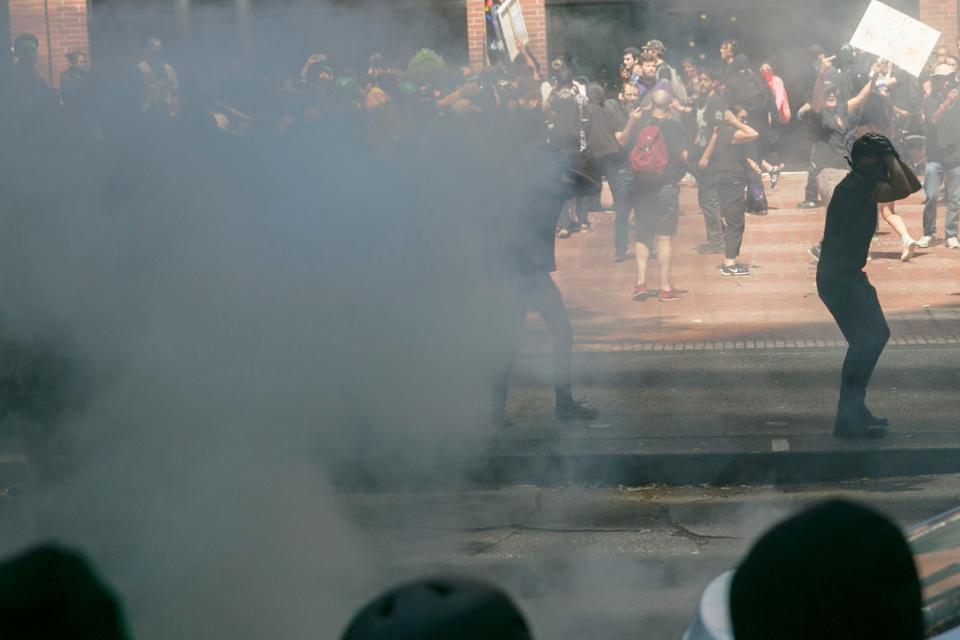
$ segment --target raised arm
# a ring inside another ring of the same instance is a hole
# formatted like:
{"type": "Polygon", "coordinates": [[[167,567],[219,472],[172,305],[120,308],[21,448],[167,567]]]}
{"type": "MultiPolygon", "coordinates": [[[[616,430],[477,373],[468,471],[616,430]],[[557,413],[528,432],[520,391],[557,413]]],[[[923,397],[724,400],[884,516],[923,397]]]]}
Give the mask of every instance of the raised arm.
{"type": "Polygon", "coordinates": [[[871,74],[870,78],[867,83],[863,86],[858,94],[847,101],[847,109],[849,114],[855,114],[861,107],[873,88],[878,74],[871,74]]]}
{"type": "Polygon", "coordinates": [[[758,132],[748,125],[740,121],[732,112],[728,110],[724,114],[724,121],[734,127],[735,129],[731,142],[733,144],[742,144],[756,140],[759,136],[758,132]]]}
{"type": "Polygon", "coordinates": [[[615,134],[615,138],[621,147],[626,147],[628,141],[632,135],[635,128],[644,114],[642,109],[637,108],[632,111],[625,127],[623,131],[617,132],[615,134]]]}
{"type": "Polygon", "coordinates": [[[830,56],[822,59],[818,75],[814,87],[812,108],[815,113],[820,113],[825,103],[825,75],[828,69],[832,67],[832,61],[836,56],[830,56]]]}
{"type": "Polygon", "coordinates": [[[895,154],[887,154],[884,159],[890,174],[887,182],[878,183],[875,193],[875,200],[881,203],[894,201],[904,198],[920,189],[921,185],[915,174],[895,154]]]}

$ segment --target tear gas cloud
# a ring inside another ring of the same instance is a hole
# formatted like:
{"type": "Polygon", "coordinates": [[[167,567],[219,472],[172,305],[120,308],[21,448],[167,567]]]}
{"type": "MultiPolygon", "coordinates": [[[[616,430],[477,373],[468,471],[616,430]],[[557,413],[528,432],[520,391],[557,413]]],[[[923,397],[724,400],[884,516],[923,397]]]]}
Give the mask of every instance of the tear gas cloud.
{"type": "MultiPolygon", "coordinates": [[[[99,40],[104,48],[92,56],[88,122],[51,117],[28,95],[2,101],[4,144],[0,152],[4,215],[0,217],[0,325],[7,340],[57,354],[63,386],[55,414],[7,415],[4,437],[28,447],[40,464],[34,490],[0,543],[1,554],[50,537],[88,552],[123,596],[137,638],[333,638],[377,577],[347,518],[341,516],[331,484],[401,488],[412,481],[449,487],[488,435],[491,381],[509,349],[514,290],[501,255],[501,223],[528,194],[509,168],[510,146],[484,117],[418,130],[416,104],[403,106],[414,124],[399,138],[391,129],[361,131],[350,123],[276,131],[285,109],[303,108],[295,94],[261,105],[312,53],[324,51],[338,71],[351,67],[364,74],[367,54],[385,43],[404,53],[388,64],[399,67],[423,45],[453,51],[464,16],[429,10],[401,20],[380,5],[340,4],[319,9],[288,8],[254,14],[247,44],[240,46],[233,9],[195,8],[190,40],[168,39],[165,54],[180,76],[184,117],[175,129],[144,121],[131,76],[146,36],[172,34],[172,17],[143,9],[101,9],[99,40]],[[243,141],[217,130],[210,114],[236,98],[266,116],[251,118],[243,141]]],[[[593,33],[602,28],[596,18],[570,15],[567,32],[593,33]]],[[[451,70],[465,60],[450,56],[451,70]]]]}
{"type": "MultiPolygon", "coordinates": [[[[330,481],[400,487],[410,480],[458,478],[465,459],[488,428],[491,379],[503,326],[504,290],[496,264],[498,200],[493,147],[460,131],[371,142],[350,125],[276,135],[273,116],[252,124],[243,143],[216,130],[208,115],[220,86],[254,86],[279,68],[294,77],[307,53],[327,49],[322,35],[353,33],[367,21],[386,32],[379,10],[359,8],[326,11],[314,40],[293,42],[285,28],[304,16],[291,9],[282,23],[256,22],[256,48],[243,53],[248,75],[230,77],[235,30],[212,30],[200,49],[168,43],[165,53],[180,75],[185,117],[176,129],[145,122],[128,81],[137,59],[118,49],[92,61],[90,121],[61,120],[35,107],[44,96],[20,95],[5,104],[2,174],[7,178],[0,257],[3,329],[7,339],[57,354],[66,391],[63,411],[34,421],[8,416],[7,441],[25,442],[42,467],[16,524],[0,542],[0,553],[51,537],[89,552],[124,597],[136,638],[335,638],[371,576],[347,522],[339,516],[330,481]]],[[[443,32],[443,24],[390,24],[391,37],[415,45],[443,32]]],[[[234,13],[203,9],[204,24],[230,23],[234,13]]],[[[322,14],[306,13],[315,26],[322,14]]]]}

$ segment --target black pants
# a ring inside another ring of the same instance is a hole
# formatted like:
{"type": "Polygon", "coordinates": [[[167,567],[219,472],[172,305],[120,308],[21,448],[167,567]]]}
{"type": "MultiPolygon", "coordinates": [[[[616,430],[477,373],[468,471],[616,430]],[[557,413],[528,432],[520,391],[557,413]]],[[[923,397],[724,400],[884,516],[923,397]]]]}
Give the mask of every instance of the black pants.
{"type": "Polygon", "coordinates": [[[560,292],[549,273],[541,272],[522,276],[515,312],[515,324],[512,331],[509,359],[495,380],[493,392],[493,404],[495,412],[501,412],[505,407],[509,380],[514,360],[520,344],[527,308],[531,307],[539,313],[548,327],[552,337],[554,382],[558,393],[568,393],[571,382],[571,370],[573,339],[573,329],[560,292]]]}
{"type": "Polygon", "coordinates": [[[875,290],[864,272],[840,275],[818,272],[817,277],[818,294],[836,321],[849,346],[843,363],[838,411],[838,418],[855,415],[865,407],[866,388],[880,356],[889,338],[890,333],[875,290]]]}
{"type": "Polygon", "coordinates": [[[819,194],[817,184],[817,175],[819,172],[817,168],[811,163],[808,167],[807,172],[807,179],[805,187],[804,198],[804,202],[819,202],[819,194]]]}
{"type": "Polygon", "coordinates": [[[745,195],[746,181],[744,177],[736,176],[724,176],[715,178],[715,184],[720,206],[720,211],[723,223],[723,237],[725,248],[725,259],[736,259],[739,255],[745,228],[745,221],[746,199],[745,195]]]}

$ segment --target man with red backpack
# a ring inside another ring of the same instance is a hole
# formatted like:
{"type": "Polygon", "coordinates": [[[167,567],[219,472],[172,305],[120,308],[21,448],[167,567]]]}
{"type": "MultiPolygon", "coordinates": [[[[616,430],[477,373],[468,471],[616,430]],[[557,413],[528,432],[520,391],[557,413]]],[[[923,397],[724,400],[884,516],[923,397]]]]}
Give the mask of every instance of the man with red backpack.
{"type": "Polygon", "coordinates": [[[679,300],[682,292],[674,288],[671,281],[672,251],[672,238],[677,232],[679,201],[678,183],[687,171],[681,155],[684,138],[682,126],[672,117],[671,104],[674,98],[668,90],[658,89],[651,94],[651,109],[648,115],[641,109],[635,109],[631,114],[625,129],[617,134],[617,141],[628,151],[627,162],[634,182],[631,197],[635,211],[637,282],[631,297],[637,301],[646,300],[651,294],[646,285],[647,262],[655,242],[660,275],[658,301],[665,302],[679,300]]]}

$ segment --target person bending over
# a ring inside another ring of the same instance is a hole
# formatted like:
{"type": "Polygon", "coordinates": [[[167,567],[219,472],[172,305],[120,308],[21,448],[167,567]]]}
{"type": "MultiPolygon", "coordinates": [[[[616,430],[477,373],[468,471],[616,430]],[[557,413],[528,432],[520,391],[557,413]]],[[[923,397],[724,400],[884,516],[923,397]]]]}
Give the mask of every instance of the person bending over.
{"type": "Polygon", "coordinates": [[[868,132],[854,142],[849,163],[852,170],[837,186],[829,203],[816,278],[819,296],[836,321],[849,346],[843,363],[840,393],[834,431],[834,436],[846,438],[881,437],[886,434],[887,420],[872,415],[865,403],[866,387],[890,334],[874,288],[863,271],[876,225],[878,203],[893,202],[919,190],[920,184],[913,172],[902,162],[888,137],[868,132]]]}

